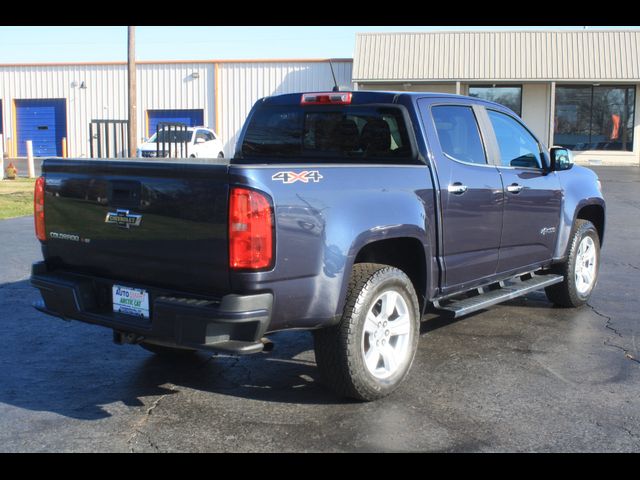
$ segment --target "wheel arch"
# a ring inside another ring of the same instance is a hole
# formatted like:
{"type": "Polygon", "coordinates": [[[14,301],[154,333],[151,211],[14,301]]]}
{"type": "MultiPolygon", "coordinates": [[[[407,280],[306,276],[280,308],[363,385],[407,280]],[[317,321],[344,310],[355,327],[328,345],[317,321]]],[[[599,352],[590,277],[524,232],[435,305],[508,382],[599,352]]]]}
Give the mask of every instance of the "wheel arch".
{"type": "Polygon", "coordinates": [[[603,206],[599,204],[587,204],[578,209],[574,222],[575,225],[575,220],[580,219],[590,221],[595,227],[598,233],[600,244],[602,246],[604,237],[605,221],[605,211],[603,206]]]}
{"type": "MultiPolygon", "coordinates": [[[[429,258],[430,252],[429,245],[418,235],[407,235],[381,239],[377,238],[371,238],[361,244],[350,258],[354,260],[348,264],[342,291],[344,292],[353,266],[360,263],[377,263],[392,266],[401,270],[409,277],[417,294],[421,313],[424,311],[427,295],[429,274],[427,258],[429,258]]],[[[344,308],[345,298],[340,298],[339,311],[344,308]]]]}

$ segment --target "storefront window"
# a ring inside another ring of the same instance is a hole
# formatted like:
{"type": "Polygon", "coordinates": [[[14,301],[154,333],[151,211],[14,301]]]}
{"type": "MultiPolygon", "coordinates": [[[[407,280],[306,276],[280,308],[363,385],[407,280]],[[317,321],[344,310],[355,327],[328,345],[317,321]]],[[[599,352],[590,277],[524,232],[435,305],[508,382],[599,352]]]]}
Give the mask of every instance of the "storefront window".
{"type": "Polygon", "coordinates": [[[522,86],[469,86],[469,96],[483,99],[495,102],[505,106],[520,116],[521,112],[522,86]]]}
{"type": "Polygon", "coordinates": [[[635,86],[557,86],[556,90],[554,130],[554,144],[566,147],[577,151],[592,150],[608,150],[633,151],[633,135],[635,92],[635,86]]]}

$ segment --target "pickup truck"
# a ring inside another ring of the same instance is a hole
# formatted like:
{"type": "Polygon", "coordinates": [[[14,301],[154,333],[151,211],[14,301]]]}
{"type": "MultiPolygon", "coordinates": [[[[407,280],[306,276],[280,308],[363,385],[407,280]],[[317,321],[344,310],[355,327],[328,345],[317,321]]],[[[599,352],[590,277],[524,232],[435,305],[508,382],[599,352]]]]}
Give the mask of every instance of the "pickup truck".
{"type": "Polygon", "coordinates": [[[111,328],[116,342],[136,344],[161,355],[184,355],[200,350],[245,354],[267,351],[274,346],[265,336],[286,329],[311,329],[320,379],[342,396],[371,401],[392,393],[408,374],[416,352],[422,316],[427,310],[458,317],[543,288],[552,304],[577,308],[587,302],[596,284],[605,224],[605,203],[596,173],[573,163],[569,151],[560,147],[548,149],[512,111],[498,104],[466,96],[405,92],[340,91],[278,95],[259,100],[248,115],[232,159],[138,160],[86,160],[46,159],[35,189],[35,225],[44,260],[33,264],[31,282],[43,295],[35,307],[48,314],[111,328]]]}

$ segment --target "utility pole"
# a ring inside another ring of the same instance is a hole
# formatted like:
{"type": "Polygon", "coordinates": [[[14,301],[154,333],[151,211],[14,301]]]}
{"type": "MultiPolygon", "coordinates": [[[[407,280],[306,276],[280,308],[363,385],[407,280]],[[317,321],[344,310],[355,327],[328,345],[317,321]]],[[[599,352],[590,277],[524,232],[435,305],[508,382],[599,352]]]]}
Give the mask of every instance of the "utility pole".
{"type": "Polygon", "coordinates": [[[136,89],[136,77],[135,54],[135,26],[128,26],[128,143],[129,157],[135,157],[137,148],[137,112],[136,89]]]}

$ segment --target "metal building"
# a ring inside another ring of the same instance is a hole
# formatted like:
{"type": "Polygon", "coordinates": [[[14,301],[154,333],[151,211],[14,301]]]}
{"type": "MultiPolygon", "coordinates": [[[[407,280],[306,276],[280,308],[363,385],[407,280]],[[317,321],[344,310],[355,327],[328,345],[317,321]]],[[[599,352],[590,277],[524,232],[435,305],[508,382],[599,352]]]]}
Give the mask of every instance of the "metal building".
{"type": "MultiPolygon", "coordinates": [[[[152,134],[158,121],[176,119],[213,128],[222,137],[226,157],[232,155],[236,138],[253,103],[261,97],[281,93],[315,90],[330,90],[334,83],[328,59],[298,60],[137,62],[137,129],[140,141],[152,134]]],[[[4,138],[4,149],[9,156],[23,156],[25,140],[33,140],[35,155],[50,156],[89,157],[91,152],[90,123],[94,120],[127,120],[127,66],[123,61],[110,63],[64,64],[0,65],[0,132],[4,138]]],[[[339,86],[351,88],[352,59],[334,59],[332,63],[339,86]]],[[[124,152],[110,152],[115,156],[124,152]]]]}
{"type": "Polygon", "coordinates": [[[640,165],[640,120],[637,115],[640,105],[637,89],[640,84],[640,30],[584,30],[578,31],[447,32],[429,33],[357,33],[354,61],[353,80],[359,89],[375,89],[459,93],[502,102],[520,115],[540,139],[550,145],[565,145],[576,152],[576,160],[583,163],[640,165]]]}

